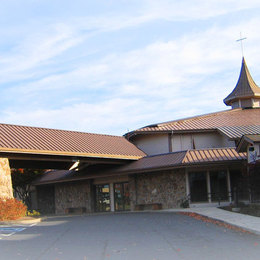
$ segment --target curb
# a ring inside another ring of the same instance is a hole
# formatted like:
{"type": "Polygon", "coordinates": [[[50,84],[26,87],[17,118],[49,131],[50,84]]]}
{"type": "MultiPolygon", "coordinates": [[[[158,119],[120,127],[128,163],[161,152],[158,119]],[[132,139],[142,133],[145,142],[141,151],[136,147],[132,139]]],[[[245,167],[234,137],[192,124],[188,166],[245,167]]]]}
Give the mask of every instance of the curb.
{"type": "Polygon", "coordinates": [[[198,214],[204,216],[213,220],[214,220],[230,225],[234,227],[239,228],[248,232],[256,235],[260,235],[260,232],[256,230],[243,226],[244,225],[235,224],[231,222],[215,218],[207,216],[208,215],[198,214]]]}
{"type": "Polygon", "coordinates": [[[17,225],[22,224],[35,224],[39,223],[44,219],[40,217],[39,218],[25,217],[23,217],[23,218],[15,220],[5,221],[0,221],[0,225],[10,225],[19,224],[17,225]]]}
{"type": "MultiPolygon", "coordinates": [[[[202,213],[199,213],[195,211],[186,211],[188,213],[194,213],[201,216],[211,220],[216,221],[220,223],[226,224],[232,226],[232,227],[240,229],[242,232],[246,231],[246,232],[256,235],[260,235],[260,232],[256,230],[243,226],[244,225],[235,224],[231,222],[217,218],[212,217],[202,213]]],[[[184,213],[186,212],[184,211],[179,211],[179,213],[184,213]]],[[[183,214],[185,215],[187,214],[183,214]]]]}

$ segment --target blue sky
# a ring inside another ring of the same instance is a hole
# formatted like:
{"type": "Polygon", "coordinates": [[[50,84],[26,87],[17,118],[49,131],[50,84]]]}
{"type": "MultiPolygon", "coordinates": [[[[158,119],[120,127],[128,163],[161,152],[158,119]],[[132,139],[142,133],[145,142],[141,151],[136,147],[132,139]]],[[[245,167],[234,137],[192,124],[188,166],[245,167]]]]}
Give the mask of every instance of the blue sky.
{"type": "Polygon", "coordinates": [[[23,0],[1,0],[0,17],[0,122],[5,123],[120,135],[146,125],[227,109],[222,100],[232,91],[238,79],[241,63],[241,49],[237,40],[241,31],[247,39],[244,43],[244,52],[248,67],[256,83],[260,86],[260,15],[260,0],[221,0],[197,1],[185,0],[181,1],[169,0],[109,1],[23,0]]]}

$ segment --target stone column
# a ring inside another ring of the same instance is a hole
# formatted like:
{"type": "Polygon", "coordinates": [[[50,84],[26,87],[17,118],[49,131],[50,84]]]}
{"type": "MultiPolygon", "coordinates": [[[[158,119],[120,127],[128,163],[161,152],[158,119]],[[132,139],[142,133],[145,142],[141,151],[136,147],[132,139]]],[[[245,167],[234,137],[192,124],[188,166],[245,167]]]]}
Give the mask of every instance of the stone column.
{"type": "Polygon", "coordinates": [[[114,212],[115,211],[115,207],[114,194],[114,183],[110,183],[109,185],[110,189],[109,188],[110,192],[110,208],[111,212],[114,212]]]}
{"type": "Polygon", "coordinates": [[[133,175],[129,176],[129,187],[130,203],[130,210],[133,211],[134,211],[137,203],[137,197],[136,176],[131,176],[133,175]]]}
{"type": "Polygon", "coordinates": [[[11,172],[8,159],[6,158],[0,158],[0,199],[4,199],[13,198],[13,193],[11,176],[11,172]]]}
{"type": "Polygon", "coordinates": [[[189,199],[190,202],[190,192],[189,177],[188,171],[189,170],[185,169],[185,173],[186,185],[186,195],[189,199]]]}

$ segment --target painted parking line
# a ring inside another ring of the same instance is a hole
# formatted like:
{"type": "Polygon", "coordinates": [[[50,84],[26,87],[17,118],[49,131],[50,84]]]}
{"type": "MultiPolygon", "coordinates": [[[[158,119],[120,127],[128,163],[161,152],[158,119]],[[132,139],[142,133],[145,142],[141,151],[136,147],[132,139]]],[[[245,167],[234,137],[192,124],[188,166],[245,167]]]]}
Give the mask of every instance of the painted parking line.
{"type": "Polygon", "coordinates": [[[0,227],[0,239],[4,238],[5,237],[9,237],[19,232],[21,232],[27,228],[30,227],[34,226],[37,224],[33,224],[29,225],[21,225],[13,227],[14,226],[4,226],[0,227]]]}
{"type": "Polygon", "coordinates": [[[0,236],[4,237],[8,237],[18,232],[20,232],[26,229],[25,227],[1,227],[0,230],[0,236]]]}

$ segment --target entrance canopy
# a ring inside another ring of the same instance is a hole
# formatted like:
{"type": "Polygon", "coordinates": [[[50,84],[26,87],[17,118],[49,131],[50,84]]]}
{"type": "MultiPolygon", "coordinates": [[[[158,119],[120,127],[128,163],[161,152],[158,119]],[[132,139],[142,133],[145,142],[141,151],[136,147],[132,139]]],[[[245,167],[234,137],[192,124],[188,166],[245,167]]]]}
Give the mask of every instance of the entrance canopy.
{"type": "Polygon", "coordinates": [[[68,169],[77,161],[89,164],[122,164],[128,161],[135,161],[145,156],[145,154],[135,146],[123,137],[119,136],[104,135],[80,132],[34,127],[23,126],[4,124],[0,124],[0,157],[8,158],[10,162],[10,166],[16,168],[24,168],[29,167],[34,168],[57,169],[68,169]]]}

